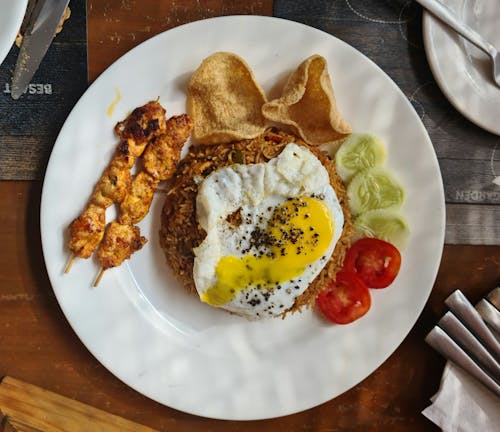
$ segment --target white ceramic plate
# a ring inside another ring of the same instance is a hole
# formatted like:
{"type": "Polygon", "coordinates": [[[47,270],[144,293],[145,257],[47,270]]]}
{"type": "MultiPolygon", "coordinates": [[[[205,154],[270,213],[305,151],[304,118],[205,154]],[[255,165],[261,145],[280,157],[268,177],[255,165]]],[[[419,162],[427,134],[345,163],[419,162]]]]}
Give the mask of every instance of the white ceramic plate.
{"type": "Polygon", "coordinates": [[[0,64],[2,63],[10,50],[14,42],[21,25],[27,5],[27,0],[0,0],[0,64]]]}
{"type": "MultiPolygon", "coordinates": [[[[427,56],[432,72],[438,84],[445,95],[455,108],[471,121],[482,128],[500,136],[500,88],[493,83],[491,62],[487,56],[429,13],[424,13],[423,24],[424,43],[427,56]]],[[[498,0],[441,0],[467,24],[478,32],[500,50],[500,9],[498,0]]]]}
{"type": "Polygon", "coordinates": [[[410,103],[390,78],[373,63],[347,44],[325,33],[300,24],[273,18],[244,16],[219,18],[191,23],[160,34],[125,55],[100,76],[79,101],[63,126],[52,153],[45,178],[41,208],[41,230],[45,261],[55,294],[68,320],[82,341],[101,363],[131,387],[153,399],[174,408],[202,416],[225,419],[257,419],[281,416],[309,408],[331,399],[354,386],[375,370],[400,344],[416,321],[431,291],[439,265],[444,240],[444,193],[436,157],[427,133],[410,103]],[[391,288],[373,291],[373,306],[364,318],[348,326],[329,325],[312,310],[282,319],[250,322],[201,303],[196,296],[189,295],[173,278],[158,244],[160,213],[164,195],[156,197],[149,216],[139,224],[150,242],[126,264],[105,274],[98,288],[90,287],[99,269],[93,259],[76,261],[69,275],[62,275],[68,259],[65,229],[84,207],[95,183],[111,157],[117,143],[111,128],[135,107],[159,96],[170,115],[185,111],[186,82],[203,59],[217,50],[233,51],[246,59],[267,92],[275,93],[277,85],[304,59],[315,52],[327,57],[339,106],[356,131],[371,131],[379,135],[388,146],[388,166],[396,172],[406,186],[408,196],[404,211],[408,218],[412,233],[399,276],[391,288]],[[112,117],[106,114],[117,88],[123,95],[112,117]]]}

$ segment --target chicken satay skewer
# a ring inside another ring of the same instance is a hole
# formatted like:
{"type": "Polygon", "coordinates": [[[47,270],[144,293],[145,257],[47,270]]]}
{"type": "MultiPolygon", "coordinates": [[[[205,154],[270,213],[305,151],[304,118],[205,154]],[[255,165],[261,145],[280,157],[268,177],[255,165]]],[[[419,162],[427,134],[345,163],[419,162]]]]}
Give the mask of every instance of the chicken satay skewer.
{"type": "Polygon", "coordinates": [[[76,256],[72,253],[64,270],[65,275],[66,274],[70,271],[75,260],[76,256]]]}
{"type": "Polygon", "coordinates": [[[173,174],[180,157],[180,152],[192,129],[192,122],[186,114],[170,118],[167,122],[165,133],[154,138],[148,145],[142,157],[143,165],[143,170],[139,172],[131,183],[128,193],[120,204],[120,214],[117,222],[110,223],[106,228],[103,240],[98,249],[97,253],[101,268],[94,284],[95,287],[100,281],[104,272],[109,268],[119,266],[125,259],[129,259],[133,253],[142,248],[146,241],[140,234],[139,228],[134,225],[144,218],[148,212],[155,192],[160,181],[168,180],[173,174]]]}
{"type": "Polygon", "coordinates": [[[93,287],[97,287],[99,284],[104,274],[105,270],[106,269],[101,268],[101,269],[98,274],[94,282],[93,287]]]}
{"type": "Polygon", "coordinates": [[[131,224],[121,224],[116,221],[112,221],[107,225],[103,240],[97,251],[99,261],[101,264],[101,269],[94,283],[94,288],[98,285],[105,271],[109,268],[119,266],[125,260],[129,258],[132,254],[141,249],[147,241],[146,237],[141,236],[139,227],[131,224]]]}
{"type": "Polygon", "coordinates": [[[68,243],[69,248],[72,252],[72,256],[66,268],[65,273],[69,271],[74,261],[75,257],[86,258],[90,257],[103,238],[105,227],[105,210],[114,203],[120,203],[126,195],[130,182],[130,170],[136,159],[141,156],[149,141],[165,130],[165,110],[156,100],[134,110],[126,119],[115,126],[115,132],[121,139],[115,155],[98,182],[86,208],[70,225],[70,239],[68,243]]]}
{"type": "Polygon", "coordinates": [[[65,270],[66,273],[70,269],[75,257],[86,258],[90,257],[93,251],[101,241],[104,233],[105,223],[105,210],[115,202],[120,202],[124,198],[130,182],[130,173],[129,169],[130,161],[130,157],[122,155],[116,155],[106,169],[97,184],[86,208],[69,226],[70,236],[68,244],[73,256],[65,270]]]}
{"type": "Polygon", "coordinates": [[[128,192],[120,204],[120,214],[118,220],[107,225],[105,230],[103,239],[97,251],[99,261],[101,265],[101,269],[94,283],[94,287],[98,285],[106,269],[118,266],[146,243],[146,239],[140,236],[140,229],[132,224],[137,223],[145,217],[150,207],[155,190],[159,182],[155,179],[149,176],[147,172],[141,171],[135,177],[131,183],[128,192]]]}

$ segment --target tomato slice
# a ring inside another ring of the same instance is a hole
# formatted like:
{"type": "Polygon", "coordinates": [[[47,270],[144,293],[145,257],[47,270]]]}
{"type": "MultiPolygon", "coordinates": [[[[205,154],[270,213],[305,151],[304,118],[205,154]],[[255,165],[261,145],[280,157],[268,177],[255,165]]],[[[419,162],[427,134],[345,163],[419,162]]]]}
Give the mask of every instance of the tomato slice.
{"type": "Polygon", "coordinates": [[[344,269],[357,274],[366,285],[371,288],[384,288],[390,285],[398,274],[401,263],[401,255],[397,248],[391,244],[382,240],[374,238],[362,238],[354,243],[348,251],[344,263],[344,269]]]}
{"type": "Polygon", "coordinates": [[[336,281],[330,281],[327,287],[317,296],[317,305],[324,315],[331,321],[338,324],[346,324],[354,321],[366,314],[370,307],[371,303],[371,299],[369,291],[366,285],[353,273],[341,270],[336,276],[336,281]]]}

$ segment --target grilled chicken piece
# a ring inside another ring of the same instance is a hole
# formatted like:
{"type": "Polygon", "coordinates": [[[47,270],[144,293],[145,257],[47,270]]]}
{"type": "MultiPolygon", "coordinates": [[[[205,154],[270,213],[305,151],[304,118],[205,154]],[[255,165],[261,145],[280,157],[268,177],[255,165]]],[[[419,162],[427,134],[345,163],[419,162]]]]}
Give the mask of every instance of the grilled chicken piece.
{"type": "Polygon", "coordinates": [[[149,140],[163,132],[166,126],[166,122],[165,115],[166,111],[157,101],[153,101],[137,108],[123,121],[118,123],[115,127],[115,132],[121,139],[119,151],[124,154],[128,154],[134,157],[139,157],[143,152],[149,140]]]}
{"type": "Polygon", "coordinates": [[[103,237],[105,228],[105,208],[96,205],[91,203],[87,207],[81,214],[81,215],[72,222],[69,227],[70,237],[68,245],[74,255],[83,258],[89,258],[94,250],[101,241],[103,237]]]}
{"type": "Polygon", "coordinates": [[[187,114],[175,116],[167,120],[165,132],[155,137],[147,147],[142,156],[144,169],[154,177],[160,180],[167,180],[173,175],[180,158],[180,153],[184,144],[190,135],[193,125],[192,121],[187,114]]]}
{"type": "Polygon", "coordinates": [[[124,199],[130,184],[130,174],[129,163],[132,158],[126,155],[116,155],[113,159],[102,175],[91,197],[90,202],[98,206],[105,208],[109,207],[115,202],[120,202],[124,199]]]}
{"type": "Polygon", "coordinates": [[[159,180],[154,178],[147,172],[141,170],[135,177],[131,184],[127,194],[120,205],[120,211],[119,222],[123,224],[136,224],[146,216],[148,212],[155,192],[159,182],[159,180]]]}
{"type": "Polygon", "coordinates": [[[121,265],[124,260],[129,259],[133,253],[141,249],[143,245],[147,242],[146,238],[141,236],[139,227],[127,224],[124,225],[117,222],[112,222],[107,225],[103,239],[97,251],[97,256],[103,270],[121,265]]]}

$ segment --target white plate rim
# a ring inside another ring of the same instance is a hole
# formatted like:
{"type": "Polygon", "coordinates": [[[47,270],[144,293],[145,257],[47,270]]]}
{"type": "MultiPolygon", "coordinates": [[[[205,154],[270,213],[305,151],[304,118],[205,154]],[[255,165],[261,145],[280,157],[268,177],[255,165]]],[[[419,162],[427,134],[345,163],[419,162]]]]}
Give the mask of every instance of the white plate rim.
{"type": "MultiPolygon", "coordinates": [[[[337,393],[326,398],[304,401],[284,409],[272,410],[266,410],[245,415],[241,410],[237,412],[220,412],[204,411],[196,407],[169,403],[156,397],[151,392],[117,372],[109,362],[86,341],[81,336],[79,327],[81,323],[72,320],[71,314],[61,295],[59,275],[55,274],[50,268],[51,257],[48,253],[47,221],[46,217],[48,202],[47,184],[53,161],[52,155],[47,170],[47,175],[44,181],[42,196],[41,217],[42,244],[48,272],[55,294],[68,321],[82,341],[97,359],[116,376],[128,385],[149,397],[161,403],[186,412],[207,417],[238,420],[251,420],[275,417],[293,413],[310,408],[326,401],[341,393],[337,393]]],[[[382,70],[363,55],[345,43],[322,31],[297,23],[270,17],[243,16],[213,18],[184,25],[168,31],[154,37],[135,48],[118,60],[93,83],[89,90],[96,86],[106,79],[106,75],[117,69],[124,60],[135,55],[143,46],[163,37],[167,33],[183,31],[190,26],[211,23],[221,25],[232,20],[252,20],[256,23],[287,23],[286,25],[296,26],[319,35],[327,36],[361,56],[375,68],[389,81],[400,98],[403,104],[413,112],[417,126],[421,133],[426,145],[432,149],[432,145],[425,129],[410,103],[402,92],[382,70]]],[[[437,181],[435,193],[439,198],[438,207],[435,212],[436,222],[441,228],[435,239],[435,256],[438,257],[433,263],[428,273],[430,280],[434,281],[439,267],[444,241],[444,192],[436,156],[433,152],[433,158],[429,162],[437,181]]],[[[426,289],[420,303],[414,311],[414,318],[405,330],[402,338],[372,367],[370,372],[357,380],[355,384],[375,370],[396,349],[413,326],[416,320],[420,314],[432,288],[432,282],[426,289]]],[[[67,119],[73,118],[81,102],[78,102],[67,119]]],[[[58,147],[59,139],[58,139],[54,148],[58,147]]],[[[63,125],[62,134],[65,128],[63,125]]]]}
{"type": "Polygon", "coordinates": [[[5,33],[5,38],[0,40],[0,65],[2,64],[14,43],[18,32],[21,26],[26,9],[28,0],[14,0],[16,1],[7,0],[6,2],[2,1],[0,5],[0,9],[2,9],[2,14],[5,14],[5,7],[8,7],[8,13],[3,19],[7,21],[7,27],[1,32],[5,33]],[[10,14],[10,17],[7,15],[10,14]]]}
{"type": "MultiPolygon", "coordinates": [[[[424,47],[430,68],[434,78],[442,92],[455,109],[471,122],[483,129],[496,135],[500,135],[500,124],[491,120],[490,109],[484,109],[485,103],[472,88],[469,93],[469,98],[477,103],[472,104],[456,93],[453,88],[452,81],[447,71],[454,66],[441,67],[442,57],[439,53],[432,38],[432,32],[443,33],[442,23],[430,13],[424,9],[422,20],[424,47]]],[[[497,116],[500,116],[500,102],[496,110],[497,116]]],[[[466,86],[471,87],[467,80],[464,80],[466,86]]],[[[444,47],[441,47],[441,54],[444,47]]],[[[453,64],[453,61],[448,63],[453,64]]]]}

